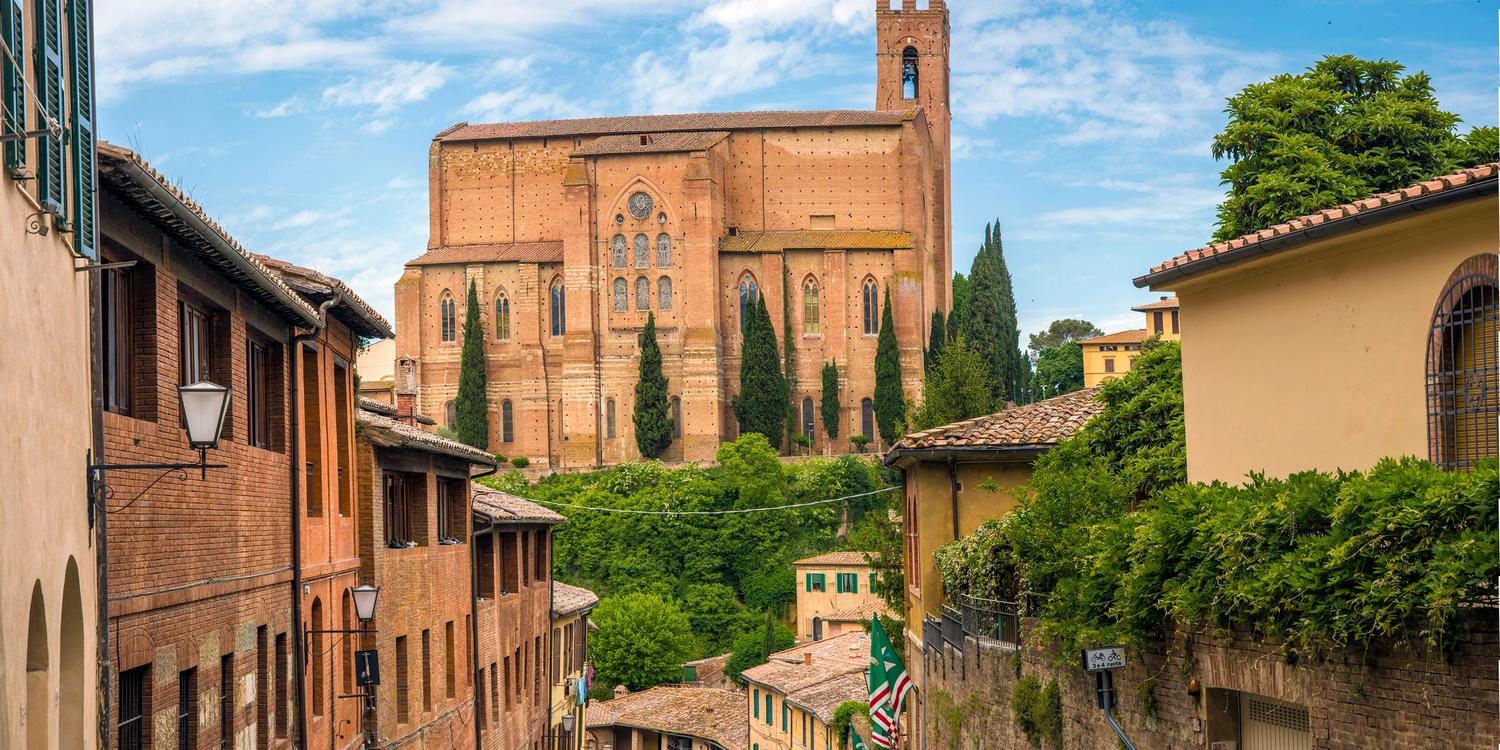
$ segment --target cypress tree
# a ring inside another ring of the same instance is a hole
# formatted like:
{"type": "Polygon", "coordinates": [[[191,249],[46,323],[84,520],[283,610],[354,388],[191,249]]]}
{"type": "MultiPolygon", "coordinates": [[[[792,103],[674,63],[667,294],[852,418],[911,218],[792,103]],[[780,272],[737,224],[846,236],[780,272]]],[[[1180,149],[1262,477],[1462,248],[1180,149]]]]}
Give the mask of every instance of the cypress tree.
{"type": "Polygon", "coordinates": [[[820,409],[825,430],[829,438],[830,443],[838,438],[840,424],[840,403],[838,389],[838,370],[836,362],[829,362],[824,364],[822,371],[822,389],[820,409]]]}
{"type": "Polygon", "coordinates": [[[939,357],[947,341],[947,335],[945,329],[945,318],[941,310],[935,310],[932,315],[929,344],[924,354],[924,370],[930,372],[939,357]]]}
{"type": "Polygon", "coordinates": [[[488,407],[484,353],[484,333],[481,324],[476,284],[471,280],[468,291],[461,357],[459,385],[455,403],[455,424],[458,441],[479,449],[488,449],[488,407]]]}
{"type": "Polygon", "coordinates": [[[951,307],[946,324],[948,340],[951,341],[963,336],[966,329],[967,314],[969,306],[970,277],[966,276],[962,273],[955,273],[952,282],[951,307]]]}
{"type": "Polygon", "coordinates": [[[669,413],[668,381],[663,374],[661,364],[661,354],[658,343],[653,313],[648,313],[648,321],[640,338],[641,350],[639,365],[639,379],[636,387],[633,414],[636,443],[642,456],[650,459],[659,458],[671,443],[674,425],[669,413]]]}
{"type": "Polygon", "coordinates": [[[875,360],[875,386],[873,406],[881,438],[888,444],[894,443],[904,432],[906,405],[902,386],[898,344],[894,328],[890,292],[888,287],[885,294],[875,360]]]}
{"type": "Polygon", "coordinates": [[[753,314],[747,322],[742,342],[740,369],[740,393],[733,399],[733,407],[742,433],[757,432],[765,436],[772,446],[779,449],[784,436],[789,396],[786,380],[781,368],[775,333],[762,296],[757,299],[753,314]]]}
{"type": "Polygon", "coordinates": [[[965,329],[960,332],[978,352],[992,375],[992,385],[997,402],[1002,403],[1009,396],[1015,396],[1020,386],[1023,366],[1020,360],[1019,333],[1011,277],[1005,264],[999,224],[986,225],[985,239],[974,261],[969,281],[965,329]]]}

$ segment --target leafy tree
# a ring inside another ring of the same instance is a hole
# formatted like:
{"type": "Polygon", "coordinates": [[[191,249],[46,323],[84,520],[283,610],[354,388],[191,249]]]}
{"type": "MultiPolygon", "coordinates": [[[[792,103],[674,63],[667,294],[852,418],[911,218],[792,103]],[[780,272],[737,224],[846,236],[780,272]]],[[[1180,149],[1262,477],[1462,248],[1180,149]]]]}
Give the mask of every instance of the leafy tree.
{"type": "Polygon", "coordinates": [[[1496,128],[1475,128],[1462,138],[1455,133],[1459,117],[1440,108],[1428,76],[1423,71],[1403,76],[1404,66],[1391,60],[1365,60],[1349,55],[1329,55],[1302,73],[1277,75],[1268,81],[1250,85],[1227,101],[1228,123],[1212,144],[1214,158],[1230,160],[1220,176],[1229,193],[1219,208],[1214,240],[1224,240],[1253,232],[1292,218],[1406,186],[1463,167],[1496,159],[1496,128]]]}
{"type": "Polygon", "coordinates": [[[753,628],[757,618],[739,602],[734,589],[730,585],[719,583],[690,584],[682,601],[693,631],[700,641],[697,655],[703,657],[725,653],[732,647],[733,639],[739,634],[753,628]]]}
{"type": "Polygon", "coordinates": [[[959,337],[967,328],[970,291],[970,278],[964,274],[955,272],[952,282],[952,304],[946,324],[946,332],[949,340],[959,337]]]}
{"type": "Polygon", "coordinates": [[[766,618],[766,630],[746,632],[735,638],[731,656],[725,666],[725,672],[736,684],[743,685],[742,673],[747,669],[766,663],[770,654],[792,647],[795,643],[795,637],[791,630],[768,614],[766,618]]]}
{"type": "Polygon", "coordinates": [[[984,242],[972,265],[964,328],[958,331],[977,351],[992,374],[991,388],[995,402],[1002,402],[1018,392],[1023,373],[1016,309],[1010,275],[1005,262],[999,224],[986,225],[984,242]]]}
{"type": "Polygon", "coordinates": [[[466,317],[464,328],[464,341],[461,353],[459,387],[455,400],[456,436],[459,441],[483,451],[488,446],[488,399],[486,389],[486,374],[484,356],[484,334],[480,318],[479,306],[475,282],[471,280],[467,294],[466,317]]]}
{"type": "Polygon", "coordinates": [[[869,712],[869,704],[863,701],[849,700],[841,703],[836,707],[828,731],[836,738],[838,750],[848,750],[847,746],[849,739],[849,726],[854,723],[857,731],[860,725],[856,723],[859,718],[867,716],[869,712]]]}
{"type": "Polygon", "coordinates": [[[628,593],[604,598],[590,617],[599,628],[590,638],[590,653],[594,661],[600,683],[606,685],[622,684],[635,691],[680,678],[682,663],[689,659],[693,633],[688,618],[674,600],[647,593],[628,593]]]}
{"type": "Polygon", "coordinates": [[[934,310],[931,321],[929,342],[924,354],[924,369],[930,371],[940,355],[948,339],[945,324],[945,319],[941,310],[934,310]]]}
{"type": "Polygon", "coordinates": [[[671,444],[674,424],[669,414],[668,380],[663,374],[661,364],[661,354],[657,339],[654,313],[648,313],[648,321],[640,337],[641,349],[639,364],[639,379],[636,386],[633,413],[636,443],[642,456],[652,459],[660,457],[671,444]]]}
{"type": "Polygon", "coordinates": [[[988,371],[978,353],[961,337],[948,345],[941,353],[923,382],[923,400],[913,417],[913,427],[919,431],[988,414],[996,410],[988,371]]]}
{"type": "Polygon", "coordinates": [[[1029,349],[1034,355],[1046,349],[1092,337],[1103,335],[1102,331],[1088,321],[1077,319],[1059,319],[1051,322],[1046,330],[1029,336],[1029,349]]]}
{"type": "Polygon", "coordinates": [[[765,435],[773,448],[779,448],[785,433],[789,395],[787,382],[781,368],[777,344],[772,324],[762,296],[757,299],[753,313],[748,320],[742,341],[740,371],[740,393],[733,398],[733,408],[743,433],[755,432],[765,435]]]}
{"type": "Polygon", "coordinates": [[[881,437],[889,444],[893,443],[904,434],[906,411],[904,391],[902,386],[899,351],[895,333],[889,288],[886,288],[875,360],[875,386],[873,406],[881,437]]]}
{"type": "Polygon", "coordinates": [[[852,528],[846,540],[850,547],[864,552],[866,558],[876,576],[874,589],[892,611],[903,612],[905,607],[904,555],[902,521],[899,515],[894,519],[880,513],[868,513],[852,528]]]}
{"type": "Polygon", "coordinates": [[[838,370],[836,362],[829,362],[824,364],[822,372],[822,388],[820,409],[822,421],[830,442],[837,439],[840,429],[840,415],[841,409],[839,397],[838,378],[838,370]]]}
{"type": "Polygon", "coordinates": [[[748,606],[760,610],[781,613],[796,599],[796,582],[795,571],[791,564],[791,560],[783,560],[776,566],[771,566],[749,571],[741,578],[741,584],[744,590],[745,599],[748,606]]]}
{"type": "Polygon", "coordinates": [[[1035,368],[1035,384],[1038,390],[1037,398],[1049,397],[1075,391],[1081,389],[1084,383],[1084,368],[1082,347],[1073,341],[1061,344],[1041,349],[1037,356],[1035,368]]]}

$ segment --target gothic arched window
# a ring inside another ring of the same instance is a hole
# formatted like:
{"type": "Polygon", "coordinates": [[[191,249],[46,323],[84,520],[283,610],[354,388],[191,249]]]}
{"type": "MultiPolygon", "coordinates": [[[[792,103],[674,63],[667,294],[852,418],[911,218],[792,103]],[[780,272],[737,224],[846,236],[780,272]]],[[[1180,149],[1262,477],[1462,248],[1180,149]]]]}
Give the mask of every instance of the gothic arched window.
{"type": "Polygon", "coordinates": [[[748,274],[742,277],[738,288],[739,298],[739,323],[742,334],[744,332],[749,312],[753,307],[758,299],[758,287],[754,278],[748,274]]]}
{"type": "Polygon", "coordinates": [[[1497,289],[1497,260],[1494,254],[1482,254],[1466,259],[1450,276],[1433,314],[1428,341],[1427,372],[1427,402],[1429,450],[1431,461],[1446,469],[1471,470],[1479,460],[1497,455],[1500,443],[1500,366],[1500,293],[1497,289]]]}
{"type": "Polygon", "coordinates": [[[649,267],[649,259],[650,253],[649,240],[645,234],[636,234],[633,240],[634,252],[634,262],[635,268],[642,269],[649,267]]]}
{"type": "Polygon", "coordinates": [[[672,264],[672,255],[671,236],[665,232],[658,234],[656,240],[657,266],[660,268],[670,268],[672,264]]]}
{"type": "Polygon", "coordinates": [[[861,433],[869,440],[873,442],[875,438],[875,424],[873,406],[873,401],[869,398],[863,398],[860,404],[861,426],[861,433]]]}
{"type": "Polygon", "coordinates": [[[618,312],[625,312],[628,308],[628,282],[623,278],[616,278],[613,283],[613,311],[618,312]]]}
{"type": "Polygon", "coordinates": [[[915,48],[909,46],[902,52],[902,65],[901,72],[902,94],[904,99],[917,99],[918,87],[918,54],[915,48]]]}
{"type": "Polygon", "coordinates": [[[673,423],[672,432],[672,439],[680,439],[682,435],[682,424],[681,401],[679,396],[672,396],[670,400],[670,412],[673,423]]]}
{"type": "Polygon", "coordinates": [[[440,341],[446,343],[456,341],[456,304],[452,294],[447,289],[441,293],[439,305],[440,309],[440,341]]]}
{"type": "Polygon", "coordinates": [[[818,334],[821,330],[820,305],[820,290],[817,280],[810,276],[804,281],[803,288],[804,295],[803,324],[803,331],[807,334],[818,334]]]}
{"type": "Polygon", "coordinates": [[[663,276],[658,279],[657,288],[658,309],[665,311],[672,309],[673,301],[673,291],[672,280],[668,277],[663,276]]]}
{"type": "Polygon", "coordinates": [[[813,399],[809,396],[804,398],[802,402],[802,434],[806,436],[810,439],[814,436],[815,428],[814,416],[815,412],[813,399]]]}
{"type": "Polygon", "coordinates": [[[612,397],[606,400],[606,438],[616,438],[616,402],[612,397]]]}
{"type": "Polygon", "coordinates": [[[879,333],[880,317],[879,308],[880,304],[878,286],[874,278],[869,278],[864,282],[862,290],[863,333],[867,335],[875,335],[879,333]]]}
{"type": "Polygon", "coordinates": [[[502,442],[507,443],[512,442],[514,438],[513,427],[513,406],[511,400],[504,400],[502,403],[502,442]]]}
{"type": "Polygon", "coordinates": [[[561,336],[565,334],[566,327],[565,290],[561,277],[554,279],[549,288],[550,294],[550,332],[552,336],[561,336]]]}
{"type": "Polygon", "coordinates": [[[511,334],[510,304],[507,293],[502,289],[497,295],[495,302],[495,336],[497,340],[504,341],[509,339],[511,334]]]}
{"type": "Polygon", "coordinates": [[[638,277],[635,283],[635,309],[638,311],[645,311],[650,309],[650,285],[648,280],[644,277],[638,277]]]}
{"type": "Polygon", "coordinates": [[[627,265],[627,243],[624,234],[615,234],[611,242],[611,265],[615,268],[625,268],[627,265]]]}

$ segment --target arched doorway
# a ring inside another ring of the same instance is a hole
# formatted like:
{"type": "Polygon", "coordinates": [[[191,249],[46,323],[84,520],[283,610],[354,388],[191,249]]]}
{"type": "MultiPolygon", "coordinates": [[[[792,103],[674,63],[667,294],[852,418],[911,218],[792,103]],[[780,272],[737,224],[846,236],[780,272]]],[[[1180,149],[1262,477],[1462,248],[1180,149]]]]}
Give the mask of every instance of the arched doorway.
{"type": "Polygon", "coordinates": [[[32,750],[48,750],[49,703],[48,699],[49,677],[49,652],[48,648],[45,603],[40,581],[35,581],[33,588],[30,605],[26,655],[26,701],[25,708],[27,749],[32,750]]]}

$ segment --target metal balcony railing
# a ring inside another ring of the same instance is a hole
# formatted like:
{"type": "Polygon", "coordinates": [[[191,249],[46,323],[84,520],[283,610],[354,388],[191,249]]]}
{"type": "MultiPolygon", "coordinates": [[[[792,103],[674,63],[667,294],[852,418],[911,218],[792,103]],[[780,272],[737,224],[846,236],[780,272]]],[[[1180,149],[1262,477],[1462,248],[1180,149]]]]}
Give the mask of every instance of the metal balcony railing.
{"type": "Polygon", "coordinates": [[[1023,608],[1016,602],[966,595],[959,595],[959,613],[964,634],[978,638],[983,638],[1016,645],[1020,645],[1020,627],[1023,608]]]}

